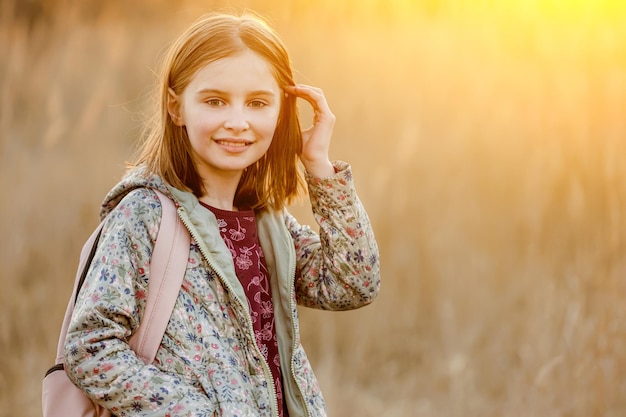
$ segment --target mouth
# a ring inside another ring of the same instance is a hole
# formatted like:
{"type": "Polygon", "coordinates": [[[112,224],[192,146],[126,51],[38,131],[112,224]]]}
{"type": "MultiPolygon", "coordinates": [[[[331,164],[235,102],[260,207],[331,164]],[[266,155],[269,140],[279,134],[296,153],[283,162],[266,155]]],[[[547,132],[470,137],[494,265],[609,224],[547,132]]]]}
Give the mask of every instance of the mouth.
{"type": "Polygon", "coordinates": [[[234,148],[243,148],[249,146],[253,143],[253,141],[242,139],[214,139],[215,142],[220,145],[225,147],[234,148]]]}

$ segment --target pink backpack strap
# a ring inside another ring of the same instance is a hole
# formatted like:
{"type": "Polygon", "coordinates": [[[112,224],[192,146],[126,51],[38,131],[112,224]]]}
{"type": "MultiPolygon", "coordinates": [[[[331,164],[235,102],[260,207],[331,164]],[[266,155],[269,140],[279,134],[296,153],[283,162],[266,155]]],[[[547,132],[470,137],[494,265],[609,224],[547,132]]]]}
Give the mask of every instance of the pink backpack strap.
{"type": "Polygon", "coordinates": [[[190,235],[178,217],[174,202],[160,192],[155,190],[161,202],[162,208],[162,217],[158,237],[151,256],[148,295],[143,317],[138,328],[129,341],[130,346],[145,363],[152,363],[155,357],[179,294],[188,261],[190,246],[190,235]]]}
{"type": "MultiPolygon", "coordinates": [[[[162,208],[162,217],[158,235],[154,246],[150,264],[150,272],[148,294],[144,315],[137,330],[131,337],[129,341],[130,346],[145,363],[151,363],[154,359],[171,315],[181,287],[187,263],[190,246],[190,236],[177,214],[177,210],[174,202],[159,191],[155,191],[161,202],[162,208]]],[[[102,222],[85,243],[81,252],[78,270],[74,285],[73,294],[68,303],[58,343],[57,350],[56,364],[62,364],[64,360],[64,345],[76,298],[90,262],[93,256],[104,221],[102,222]]]]}

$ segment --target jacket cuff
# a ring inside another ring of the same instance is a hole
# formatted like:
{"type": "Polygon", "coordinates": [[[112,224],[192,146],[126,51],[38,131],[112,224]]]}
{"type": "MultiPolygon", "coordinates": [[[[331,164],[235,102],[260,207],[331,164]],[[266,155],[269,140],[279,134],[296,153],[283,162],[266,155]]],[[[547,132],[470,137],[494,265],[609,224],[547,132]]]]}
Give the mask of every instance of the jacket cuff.
{"type": "Polygon", "coordinates": [[[335,174],[329,177],[319,178],[305,172],[305,177],[308,187],[311,203],[313,207],[334,207],[350,205],[356,200],[356,195],[353,180],[351,168],[348,163],[341,161],[333,161],[332,163],[335,170],[335,174]]]}

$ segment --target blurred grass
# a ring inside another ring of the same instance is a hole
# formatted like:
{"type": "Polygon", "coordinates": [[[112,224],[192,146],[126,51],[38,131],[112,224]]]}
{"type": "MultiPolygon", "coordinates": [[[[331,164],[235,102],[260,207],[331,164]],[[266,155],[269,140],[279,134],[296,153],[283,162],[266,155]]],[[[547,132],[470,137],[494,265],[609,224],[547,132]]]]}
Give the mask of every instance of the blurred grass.
{"type": "MultiPolygon", "coordinates": [[[[383,260],[383,293],[370,308],[348,313],[301,312],[303,337],[334,416],[626,416],[626,247],[626,167],[623,161],[626,145],[626,4],[607,0],[548,0],[304,1],[190,1],[70,1],[2,0],[0,4],[0,101],[0,216],[5,237],[0,242],[0,352],[0,416],[29,416],[39,414],[40,380],[54,356],[58,328],[70,289],[80,246],[97,220],[98,203],[116,181],[135,143],[158,54],[170,39],[198,15],[215,8],[243,9],[248,6],[269,17],[289,46],[299,81],[322,86],[338,119],[332,156],[352,163],[357,185],[375,226],[383,260]]],[[[304,220],[309,219],[306,206],[293,208],[304,220]]]]}

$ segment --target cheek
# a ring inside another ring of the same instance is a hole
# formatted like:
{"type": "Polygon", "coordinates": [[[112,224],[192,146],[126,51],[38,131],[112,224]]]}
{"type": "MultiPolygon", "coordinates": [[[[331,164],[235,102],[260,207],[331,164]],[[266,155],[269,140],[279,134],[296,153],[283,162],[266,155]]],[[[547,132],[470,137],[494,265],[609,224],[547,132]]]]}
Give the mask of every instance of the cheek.
{"type": "Polygon", "coordinates": [[[279,112],[273,112],[270,114],[266,115],[263,119],[259,121],[259,131],[266,137],[272,138],[277,127],[279,112]]]}
{"type": "Polygon", "coordinates": [[[215,132],[221,125],[221,121],[214,117],[209,114],[203,113],[189,113],[186,117],[185,122],[187,129],[189,135],[206,135],[215,132]]]}

